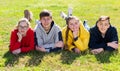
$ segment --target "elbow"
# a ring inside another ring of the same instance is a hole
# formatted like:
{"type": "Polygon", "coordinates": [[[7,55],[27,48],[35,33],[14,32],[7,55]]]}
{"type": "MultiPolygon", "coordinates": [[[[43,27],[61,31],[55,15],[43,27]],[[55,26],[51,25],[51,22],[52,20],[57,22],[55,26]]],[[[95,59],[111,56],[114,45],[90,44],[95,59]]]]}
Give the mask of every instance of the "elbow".
{"type": "Polygon", "coordinates": [[[11,52],[15,51],[14,50],[10,45],[9,50],[11,52]]]}
{"type": "Polygon", "coordinates": [[[88,47],[85,47],[80,50],[83,51],[84,51],[88,49],[88,47]]]}
{"type": "Polygon", "coordinates": [[[33,45],[29,51],[33,51],[35,48],[33,45]]]}

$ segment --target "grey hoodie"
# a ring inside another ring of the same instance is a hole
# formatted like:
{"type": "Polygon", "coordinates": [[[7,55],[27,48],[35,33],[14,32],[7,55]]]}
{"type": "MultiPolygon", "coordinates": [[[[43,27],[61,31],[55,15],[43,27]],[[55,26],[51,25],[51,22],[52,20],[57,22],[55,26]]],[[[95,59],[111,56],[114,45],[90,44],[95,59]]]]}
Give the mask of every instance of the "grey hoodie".
{"type": "Polygon", "coordinates": [[[42,26],[41,23],[37,23],[37,24],[35,28],[35,32],[36,36],[37,39],[34,41],[37,41],[37,45],[40,46],[44,47],[48,53],[50,50],[50,49],[54,49],[56,47],[54,46],[56,42],[61,41],[62,41],[62,36],[61,31],[59,27],[60,26],[57,26],[53,21],[51,24],[51,28],[49,32],[50,33],[46,33],[46,32],[42,26]]]}

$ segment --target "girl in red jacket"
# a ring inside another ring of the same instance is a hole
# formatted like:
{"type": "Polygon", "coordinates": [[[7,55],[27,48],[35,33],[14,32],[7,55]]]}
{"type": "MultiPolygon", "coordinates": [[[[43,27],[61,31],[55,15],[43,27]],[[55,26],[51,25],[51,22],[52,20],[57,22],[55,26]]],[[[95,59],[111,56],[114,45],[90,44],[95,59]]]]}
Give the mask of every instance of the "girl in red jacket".
{"type": "Polygon", "coordinates": [[[20,19],[16,27],[16,29],[15,29],[11,32],[10,43],[10,52],[14,53],[12,54],[17,54],[21,53],[28,52],[34,49],[34,32],[33,31],[30,27],[30,22],[25,18],[21,18],[23,19],[20,19]]]}

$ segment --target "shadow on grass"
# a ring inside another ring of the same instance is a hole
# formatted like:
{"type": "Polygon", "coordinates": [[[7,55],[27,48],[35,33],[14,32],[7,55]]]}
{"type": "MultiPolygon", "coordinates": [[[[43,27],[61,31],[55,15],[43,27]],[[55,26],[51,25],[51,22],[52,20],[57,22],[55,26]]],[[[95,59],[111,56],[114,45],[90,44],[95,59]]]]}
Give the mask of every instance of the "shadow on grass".
{"type": "Polygon", "coordinates": [[[48,53],[41,52],[37,51],[32,51],[34,52],[29,53],[30,58],[31,57],[26,64],[26,66],[36,66],[40,64],[42,59],[43,59],[44,56],[48,54],[48,53]]]}
{"type": "Polygon", "coordinates": [[[10,66],[11,67],[18,63],[19,62],[19,58],[24,56],[25,54],[14,55],[10,52],[8,51],[4,54],[3,58],[6,58],[5,65],[6,66],[10,66]]]}
{"type": "Polygon", "coordinates": [[[54,54],[58,54],[62,51],[60,50],[61,51],[47,53],[36,51],[30,53],[29,56],[32,58],[28,60],[28,64],[25,65],[27,66],[38,66],[41,62],[44,56],[51,55],[53,53],[54,54]]]}
{"type": "Polygon", "coordinates": [[[36,65],[40,64],[41,60],[42,59],[45,54],[46,56],[46,53],[44,53],[36,51],[32,51],[28,53],[22,53],[17,55],[13,55],[12,53],[8,51],[8,52],[5,53],[3,57],[4,58],[6,58],[5,65],[6,66],[10,66],[11,67],[17,64],[18,64],[19,60],[19,58],[23,58],[25,56],[29,56],[30,58],[26,64],[24,65],[27,66],[32,66],[30,65],[34,66],[32,65],[38,66],[36,65]]]}
{"type": "Polygon", "coordinates": [[[99,53],[101,54],[96,54],[95,56],[98,62],[99,61],[101,63],[110,63],[110,57],[115,54],[115,56],[118,52],[119,51],[108,52],[110,51],[107,51],[103,52],[99,53]]]}
{"type": "Polygon", "coordinates": [[[24,56],[28,56],[31,58],[29,59],[28,60],[25,64],[25,66],[36,66],[40,64],[42,59],[43,59],[44,56],[49,55],[53,53],[54,54],[58,54],[62,51],[55,52],[47,53],[36,51],[32,51],[28,53],[22,53],[18,55],[14,55],[10,52],[9,51],[5,53],[3,57],[4,58],[6,58],[5,65],[6,66],[12,67],[17,64],[19,63],[19,58],[24,58],[24,56]]]}
{"type": "Polygon", "coordinates": [[[72,64],[73,62],[76,58],[81,56],[82,54],[82,56],[87,54],[87,50],[86,52],[79,53],[81,54],[76,54],[76,53],[64,50],[63,50],[61,55],[61,59],[63,64],[72,64]]]}

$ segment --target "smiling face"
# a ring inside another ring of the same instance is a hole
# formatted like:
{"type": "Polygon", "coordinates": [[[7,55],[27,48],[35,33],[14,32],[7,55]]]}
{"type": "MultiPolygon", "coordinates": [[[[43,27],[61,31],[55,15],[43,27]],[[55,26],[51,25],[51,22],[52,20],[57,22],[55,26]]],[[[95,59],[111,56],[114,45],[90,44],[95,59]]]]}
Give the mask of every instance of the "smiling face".
{"type": "Polygon", "coordinates": [[[78,20],[74,18],[72,20],[71,18],[68,22],[68,26],[71,31],[78,31],[79,29],[80,23],[79,25],[79,20],[78,20]]]}
{"type": "Polygon", "coordinates": [[[109,27],[110,27],[109,20],[101,20],[103,21],[99,21],[97,24],[97,26],[99,30],[101,33],[101,34],[105,34],[109,27]]]}
{"type": "Polygon", "coordinates": [[[47,29],[51,27],[52,18],[49,16],[44,16],[46,17],[42,17],[40,20],[44,29],[47,29]]]}
{"type": "Polygon", "coordinates": [[[19,23],[18,26],[18,33],[19,31],[22,35],[26,35],[26,31],[27,32],[29,27],[27,23],[24,21],[23,21],[19,23]]]}

